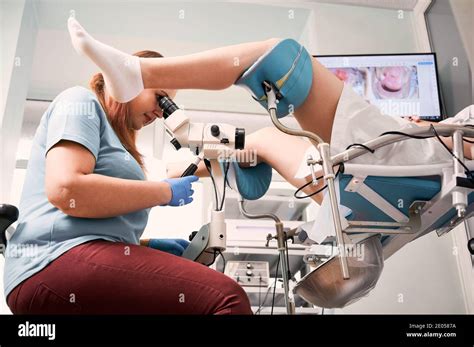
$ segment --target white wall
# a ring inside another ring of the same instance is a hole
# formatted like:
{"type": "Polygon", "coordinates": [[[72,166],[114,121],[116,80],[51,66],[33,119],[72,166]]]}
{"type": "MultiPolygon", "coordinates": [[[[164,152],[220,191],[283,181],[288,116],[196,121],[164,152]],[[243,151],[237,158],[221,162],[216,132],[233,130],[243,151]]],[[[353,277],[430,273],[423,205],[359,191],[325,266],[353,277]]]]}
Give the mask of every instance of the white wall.
{"type": "Polygon", "coordinates": [[[474,67],[474,40],[472,34],[474,27],[474,4],[472,0],[450,0],[450,2],[461,38],[465,47],[466,53],[469,61],[471,77],[471,89],[472,101],[474,104],[474,74],[472,71],[474,67]]]}
{"type": "Polygon", "coordinates": [[[317,46],[316,54],[359,54],[382,53],[413,52],[417,51],[412,24],[413,16],[411,11],[385,9],[325,4],[318,4],[315,10],[315,25],[313,29],[317,46]]]}

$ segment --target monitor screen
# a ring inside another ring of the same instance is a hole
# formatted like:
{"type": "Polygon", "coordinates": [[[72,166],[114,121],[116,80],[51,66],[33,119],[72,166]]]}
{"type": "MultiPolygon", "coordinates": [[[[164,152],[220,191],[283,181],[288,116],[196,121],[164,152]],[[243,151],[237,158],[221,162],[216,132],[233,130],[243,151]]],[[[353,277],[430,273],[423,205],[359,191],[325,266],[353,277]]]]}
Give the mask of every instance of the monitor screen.
{"type": "Polygon", "coordinates": [[[409,116],[416,115],[425,120],[438,121],[442,119],[437,71],[436,58],[435,53],[426,53],[422,54],[366,55],[324,56],[315,56],[319,61],[345,83],[349,83],[357,93],[370,103],[379,107],[382,113],[394,116],[409,116]]]}

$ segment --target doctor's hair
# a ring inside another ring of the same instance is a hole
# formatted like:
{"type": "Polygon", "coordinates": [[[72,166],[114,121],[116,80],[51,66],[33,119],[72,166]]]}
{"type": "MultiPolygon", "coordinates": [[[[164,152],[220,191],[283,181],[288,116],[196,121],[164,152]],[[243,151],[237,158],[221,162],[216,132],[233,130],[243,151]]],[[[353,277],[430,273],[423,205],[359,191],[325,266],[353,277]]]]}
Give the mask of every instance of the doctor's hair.
{"type": "MultiPolygon", "coordinates": [[[[108,120],[114,131],[125,148],[138,163],[145,173],[145,170],[143,156],[138,150],[136,144],[136,136],[137,130],[133,129],[131,120],[129,116],[129,110],[128,103],[120,103],[110,98],[106,101],[105,96],[105,83],[102,73],[96,73],[89,82],[89,86],[96,95],[100,103],[106,114],[108,120]]],[[[132,55],[144,58],[161,58],[164,56],[157,52],[149,50],[144,50],[135,53],[132,55]]]]}

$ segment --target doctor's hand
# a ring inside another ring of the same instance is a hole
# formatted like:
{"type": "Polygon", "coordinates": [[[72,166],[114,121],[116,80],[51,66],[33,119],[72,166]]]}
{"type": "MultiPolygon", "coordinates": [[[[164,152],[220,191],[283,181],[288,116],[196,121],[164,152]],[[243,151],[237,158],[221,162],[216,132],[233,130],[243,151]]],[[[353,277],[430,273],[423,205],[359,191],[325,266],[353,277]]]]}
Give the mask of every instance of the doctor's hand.
{"type": "Polygon", "coordinates": [[[182,206],[190,203],[193,201],[192,196],[194,192],[192,188],[192,183],[198,180],[197,176],[191,175],[193,176],[188,176],[180,178],[169,178],[162,181],[169,184],[171,191],[171,200],[165,205],[174,206],[182,206]]]}
{"type": "Polygon", "coordinates": [[[154,249],[161,250],[161,251],[173,254],[177,256],[181,256],[190,243],[183,239],[157,239],[153,238],[148,241],[147,246],[154,249]]]}

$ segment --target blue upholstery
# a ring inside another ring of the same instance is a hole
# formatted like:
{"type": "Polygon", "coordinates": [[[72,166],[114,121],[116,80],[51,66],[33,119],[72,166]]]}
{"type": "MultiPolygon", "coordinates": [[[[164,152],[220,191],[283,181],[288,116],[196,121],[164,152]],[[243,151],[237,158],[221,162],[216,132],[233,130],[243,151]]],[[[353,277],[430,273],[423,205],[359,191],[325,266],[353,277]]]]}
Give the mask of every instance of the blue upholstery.
{"type": "MultiPolygon", "coordinates": [[[[408,217],[408,211],[410,204],[416,200],[427,201],[431,200],[441,189],[440,177],[426,177],[422,178],[404,177],[383,177],[369,176],[364,180],[365,184],[380,195],[393,206],[408,217]],[[400,200],[404,203],[399,206],[400,200]]],[[[354,176],[343,174],[340,177],[340,204],[346,206],[352,210],[352,214],[347,218],[348,220],[365,221],[395,222],[392,218],[388,216],[379,209],[356,192],[348,192],[344,190],[347,185],[354,176]]],[[[445,226],[454,218],[457,212],[453,207],[437,220],[430,229],[435,230],[445,226]]],[[[474,204],[474,192],[468,195],[468,205],[474,204]]],[[[382,242],[386,240],[383,237],[382,242]]]]}
{"type": "Polygon", "coordinates": [[[267,98],[262,83],[266,81],[272,82],[274,86],[278,89],[281,95],[277,109],[277,114],[278,118],[283,117],[290,113],[304,102],[311,88],[312,82],[312,66],[311,57],[305,48],[296,41],[292,39],[286,39],[281,41],[270,50],[262,56],[239,77],[235,84],[241,86],[249,91],[255,100],[259,102],[267,110],[267,98]]]}
{"type": "MultiPolygon", "coordinates": [[[[261,198],[267,191],[270,185],[272,177],[272,170],[271,166],[265,163],[260,163],[255,166],[246,168],[241,168],[237,161],[231,161],[230,165],[233,166],[228,170],[234,170],[235,174],[235,182],[237,190],[244,199],[249,200],[255,200],[261,198]]],[[[219,162],[222,171],[224,168],[223,162],[219,162]]]]}
{"type": "MultiPolygon", "coordinates": [[[[440,191],[441,187],[439,179],[436,180],[424,178],[398,177],[387,177],[369,176],[364,180],[365,184],[380,195],[393,206],[408,217],[408,211],[412,202],[416,200],[429,201],[440,191]],[[399,205],[400,201],[403,204],[399,205]]],[[[353,213],[350,217],[351,220],[364,221],[394,222],[394,220],[379,209],[356,192],[348,192],[344,190],[347,185],[353,176],[344,174],[340,176],[340,188],[341,204],[351,209],[353,213]]]]}

